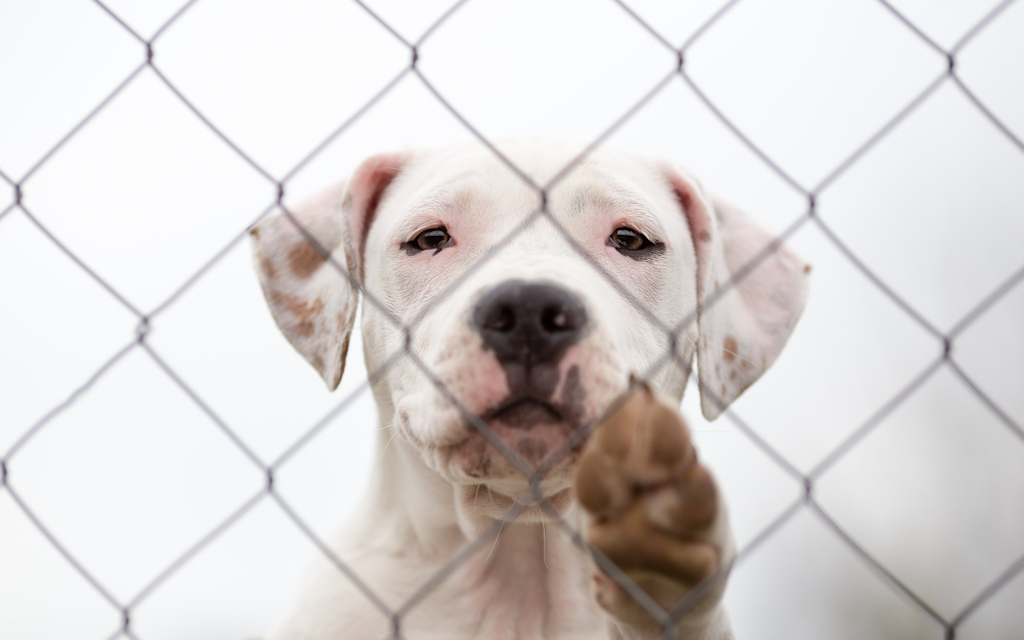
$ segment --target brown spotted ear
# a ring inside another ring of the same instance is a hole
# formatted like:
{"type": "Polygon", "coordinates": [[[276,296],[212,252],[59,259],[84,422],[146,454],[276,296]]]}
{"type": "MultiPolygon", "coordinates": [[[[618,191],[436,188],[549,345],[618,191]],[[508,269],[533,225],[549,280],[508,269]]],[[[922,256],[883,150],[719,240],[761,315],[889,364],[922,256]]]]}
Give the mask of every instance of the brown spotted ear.
{"type": "Polygon", "coordinates": [[[402,165],[403,158],[393,155],[374,157],[363,163],[349,182],[336,184],[290,211],[293,219],[281,213],[267,218],[250,231],[255,265],[261,286],[273,316],[283,334],[301,355],[320,373],[330,390],[337,388],[342,375],[359,296],[355,282],[361,280],[363,244],[383,193],[402,165]]]}
{"type": "Polygon", "coordinates": [[[703,415],[710,420],[714,419],[774,362],[787,340],[805,305],[809,266],[784,246],[773,244],[775,238],[733,207],[704,193],[696,181],[680,172],[669,170],[669,180],[686,215],[694,245],[697,262],[697,283],[699,335],[697,353],[703,415]]]}

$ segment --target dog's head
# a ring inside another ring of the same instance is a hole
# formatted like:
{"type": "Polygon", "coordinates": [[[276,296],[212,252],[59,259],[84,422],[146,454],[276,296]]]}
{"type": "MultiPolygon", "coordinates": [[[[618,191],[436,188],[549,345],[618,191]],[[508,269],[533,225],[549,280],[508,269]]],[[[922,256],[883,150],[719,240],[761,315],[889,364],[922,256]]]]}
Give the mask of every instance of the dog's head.
{"type": "MultiPolygon", "coordinates": [[[[340,380],[361,286],[365,294],[363,324],[366,357],[382,419],[439,474],[465,489],[464,508],[497,516],[529,487],[523,465],[544,467],[543,493],[567,501],[569,477],[581,430],[600,418],[638,375],[664,394],[680,399],[696,352],[704,416],[713,419],[775,360],[802,310],[806,295],[806,265],[738,211],[709,198],[694,179],[664,164],[604,149],[587,156],[543,197],[488,149],[475,145],[417,154],[380,155],[365,161],[346,185],[339,185],[288,214],[269,218],[253,230],[256,267],[270,308],[283,333],[334,389],[340,380]],[[476,498],[480,485],[488,487],[486,502],[476,498]]],[[[565,144],[529,139],[501,146],[504,154],[539,185],[557,175],[573,157],[565,144]]]]}

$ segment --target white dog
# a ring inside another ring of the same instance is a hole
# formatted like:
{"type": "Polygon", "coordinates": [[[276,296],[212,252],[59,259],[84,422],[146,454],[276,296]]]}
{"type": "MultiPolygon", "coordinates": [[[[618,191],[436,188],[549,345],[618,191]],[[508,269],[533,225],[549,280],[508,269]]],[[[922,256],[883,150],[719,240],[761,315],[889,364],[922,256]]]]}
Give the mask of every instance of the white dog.
{"type": "Polygon", "coordinates": [[[695,457],[686,428],[669,403],[678,405],[696,352],[704,415],[712,420],[775,360],[804,306],[807,266],[740,213],[706,195],[697,181],[665,164],[603,149],[586,157],[543,196],[522,177],[544,184],[571,162],[574,148],[558,141],[529,139],[500,146],[522,176],[481,145],[369,158],[347,184],[334,187],[288,216],[269,218],[252,231],[257,272],[273,315],[286,337],[334,389],[341,378],[361,285],[366,294],[362,323],[366,357],[384,436],[370,491],[332,549],[375,597],[323,557],[310,578],[295,610],[272,635],[275,640],[444,639],[651,639],[665,637],[652,602],[668,611],[696,589],[701,599],[678,614],[673,634],[679,638],[732,638],[721,595],[734,550],[723,504],[710,475],[695,457]],[[598,554],[582,550],[560,526],[567,523],[582,533],[598,554]],[[632,591],[614,579],[626,575],[644,592],[632,591]],[[538,466],[544,477],[531,485],[530,470],[538,466]]]}

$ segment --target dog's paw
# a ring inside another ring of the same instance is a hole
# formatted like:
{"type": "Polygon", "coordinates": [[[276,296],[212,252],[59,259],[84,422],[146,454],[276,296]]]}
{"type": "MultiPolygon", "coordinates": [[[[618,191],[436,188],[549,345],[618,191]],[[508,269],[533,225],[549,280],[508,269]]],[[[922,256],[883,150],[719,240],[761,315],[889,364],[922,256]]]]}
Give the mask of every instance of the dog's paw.
{"type": "MultiPolygon", "coordinates": [[[[592,518],[587,534],[588,542],[612,561],[664,609],[668,612],[700,582],[717,572],[723,563],[724,545],[729,534],[718,524],[721,505],[716,484],[708,471],[699,461],[680,413],[658,400],[649,388],[641,387],[594,431],[579,460],[575,480],[578,499],[592,518]]],[[[599,568],[595,575],[596,595],[599,604],[622,623],[645,627],[655,623],[648,613],[611,577],[599,568]]],[[[716,604],[719,592],[694,610],[698,615],[716,604]]]]}

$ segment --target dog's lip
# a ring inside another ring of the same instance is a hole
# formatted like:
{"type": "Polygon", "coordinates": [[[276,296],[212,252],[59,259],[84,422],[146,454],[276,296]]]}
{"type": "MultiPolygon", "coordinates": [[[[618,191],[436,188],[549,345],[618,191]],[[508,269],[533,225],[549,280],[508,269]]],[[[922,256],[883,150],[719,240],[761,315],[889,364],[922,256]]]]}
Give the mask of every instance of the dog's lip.
{"type": "Polygon", "coordinates": [[[529,396],[513,396],[503,401],[496,406],[484,413],[481,417],[486,421],[499,420],[504,416],[518,409],[534,407],[548,414],[552,422],[560,422],[564,421],[562,413],[558,408],[548,401],[529,396]]]}

